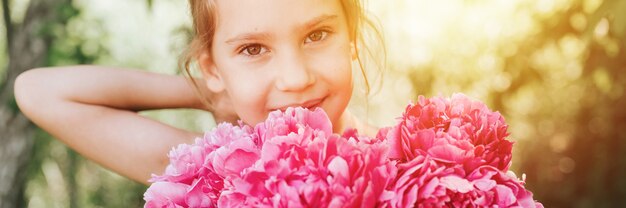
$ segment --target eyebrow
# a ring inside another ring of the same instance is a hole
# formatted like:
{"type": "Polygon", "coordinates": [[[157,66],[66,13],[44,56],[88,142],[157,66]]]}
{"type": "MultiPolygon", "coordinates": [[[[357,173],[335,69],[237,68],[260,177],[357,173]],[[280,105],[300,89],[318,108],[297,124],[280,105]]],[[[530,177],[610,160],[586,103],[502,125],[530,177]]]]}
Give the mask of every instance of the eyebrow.
{"type": "MultiPolygon", "coordinates": [[[[238,35],[233,38],[229,39],[225,41],[227,44],[235,44],[236,42],[253,40],[257,40],[270,39],[271,36],[270,33],[264,32],[248,32],[250,33],[246,33],[238,35]]],[[[309,30],[314,27],[326,21],[337,19],[337,15],[321,15],[303,24],[303,25],[300,30],[309,30]]]]}
{"type": "Polygon", "coordinates": [[[337,19],[337,15],[322,15],[320,16],[315,18],[305,23],[303,29],[308,30],[326,21],[337,19]]]}

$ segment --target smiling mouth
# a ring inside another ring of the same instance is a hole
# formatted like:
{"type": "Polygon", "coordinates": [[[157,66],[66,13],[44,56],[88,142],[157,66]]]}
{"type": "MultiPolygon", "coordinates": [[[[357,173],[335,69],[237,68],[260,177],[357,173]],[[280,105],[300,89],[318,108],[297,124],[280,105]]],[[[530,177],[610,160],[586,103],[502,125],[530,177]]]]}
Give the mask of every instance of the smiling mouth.
{"type": "Polygon", "coordinates": [[[272,111],[278,110],[285,111],[287,108],[292,107],[302,107],[311,110],[317,107],[320,107],[323,102],[325,101],[326,97],[323,97],[323,98],[311,100],[305,102],[300,104],[294,104],[285,106],[280,108],[272,109],[272,111]]]}

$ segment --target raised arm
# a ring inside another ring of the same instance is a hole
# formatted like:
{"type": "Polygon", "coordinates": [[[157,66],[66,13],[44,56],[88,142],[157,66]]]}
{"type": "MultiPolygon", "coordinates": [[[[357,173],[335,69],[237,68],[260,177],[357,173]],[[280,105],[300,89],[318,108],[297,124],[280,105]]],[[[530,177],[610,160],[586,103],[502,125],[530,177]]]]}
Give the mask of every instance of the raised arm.
{"type": "MultiPolygon", "coordinates": [[[[158,74],[134,70],[87,66],[69,67],[49,68],[29,70],[18,77],[15,86],[15,96],[20,109],[36,124],[84,156],[114,171],[139,182],[146,183],[152,173],[161,174],[168,162],[166,154],[174,146],[181,143],[188,143],[201,134],[175,128],[139,115],[135,111],[151,109],[176,108],[204,108],[191,85],[186,81],[184,77],[158,74]]],[[[217,120],[226,120],[228,116],[221,116],[217,120]]],[[[226,112],[218,115],[231,115],[226,112]]]]}

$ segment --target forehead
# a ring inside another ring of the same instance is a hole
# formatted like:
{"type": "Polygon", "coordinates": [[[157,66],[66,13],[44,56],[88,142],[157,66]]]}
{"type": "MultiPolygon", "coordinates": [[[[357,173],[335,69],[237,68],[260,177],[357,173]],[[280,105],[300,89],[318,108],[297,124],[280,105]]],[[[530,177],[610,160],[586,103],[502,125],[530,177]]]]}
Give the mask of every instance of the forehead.
{"type": "Polygon", "coordinates": [[[345,20],[343,9],[340,0],[216,0],[217,8],[217,21],[216,36],[231,36],[243,32],[255,32],[260,31],[276,33],[281,32],[290,32],[300,26],[302,26],[308,22],[321,16],[336,16],[341,20],[345,20]]]}

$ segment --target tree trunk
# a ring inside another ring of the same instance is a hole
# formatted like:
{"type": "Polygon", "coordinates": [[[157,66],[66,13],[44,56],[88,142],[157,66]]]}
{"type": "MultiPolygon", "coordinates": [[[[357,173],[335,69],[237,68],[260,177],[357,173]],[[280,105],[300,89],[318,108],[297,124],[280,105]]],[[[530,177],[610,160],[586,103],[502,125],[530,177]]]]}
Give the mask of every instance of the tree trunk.
{"type": "Polygon", "coordinates": [[[30,158],[33,144],[32,132],[35,128],[18,110],[13,93],[13,86],[15,79],[20,73],[43,65],[53,39],[50,33],[46,34],[46,30],[56,25],[63,25],[67,20],[61,11],[62,5],[70,3],[70,0],[31,0],[22,23],[15,26],[10,19],[9,12],[9,0],[2,0],[5,23],[7,34],[9,62],[4,81],[0,82],[0,208],[23,207],[23,196],[25,176],[25,168],[30,158]]]}

